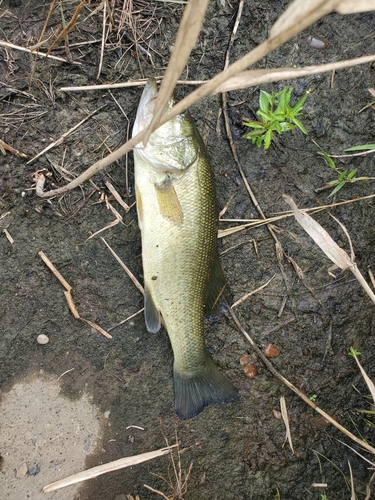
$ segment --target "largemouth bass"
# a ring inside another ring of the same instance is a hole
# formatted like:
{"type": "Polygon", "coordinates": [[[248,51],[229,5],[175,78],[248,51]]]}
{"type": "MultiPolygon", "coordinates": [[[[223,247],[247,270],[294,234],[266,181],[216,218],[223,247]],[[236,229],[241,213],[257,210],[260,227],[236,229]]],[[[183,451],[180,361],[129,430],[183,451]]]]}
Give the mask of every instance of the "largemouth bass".
{"type": "MultiPolygon", "coordinates": [[[[134,150],[136,202],[142,241],[142,253],[145,295],[144,302],[146,327],[149,332],[156,332],[160,329],[162,317],[168,332],[174,355],[174,377],[175,411],[181,419],[191,418],[201,412],[206,405],[228,402],[238,397],[238,391],[219,371],[207,353],[203,335],[204,314],[210,310],[224,289],[226,284],[219,260],[217,246],[217,207],[212,172],[204,144],[189,113],[184,113],[172,119],[152,133],[146,147],[139,143],[134,150]]],[[[141,98],[133,130],[133,136],[148,126],[151,120],[158,87],[152,78],[146,85],[141,98]]],[[[167,108],[173,106],[172,98],[167,108]]]]}

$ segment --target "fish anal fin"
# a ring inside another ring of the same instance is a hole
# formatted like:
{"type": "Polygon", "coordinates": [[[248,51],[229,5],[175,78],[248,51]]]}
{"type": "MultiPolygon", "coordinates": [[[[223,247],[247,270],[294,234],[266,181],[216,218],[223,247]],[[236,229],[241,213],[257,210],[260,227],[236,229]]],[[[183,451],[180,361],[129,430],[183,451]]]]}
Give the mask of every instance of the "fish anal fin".
{"type": "Polygon", "coordinates": [[[179,225],[183,223],[183,211],[176,192],[172,182],[168,176],[163,182],[159,184],[155,184],[155,188],[159,207],[161,215],[168,220],[173,223],[179,225]]]}
{"type": "Polygon", "coordinates": [[[196,373],[189,373],[179,372],[175,365],[174,373],[175,411],[180,419],[186,419],[191,418],[197,415],[207,406],[213,404],[227,403],[240,397],[238,391],[218,369],[211,359],[207,356],[205,362],[196,373]]]}
{"type": "Polygon", "coordinates": [[[215,310],[219,302],[223,299],[229,295],[229,289],[227,285],[227,282],[222,269],[218,254],[217,254],[214,260],[212,267],[208,285],[208,289],[206,303],[205,305],[206,313],[215,310]]]}
{"type": "Polygon", "coordinates": [[[155,305],[149,290],[145,286],[144,305],[144,310],[145,322],[147,330],[151,333],[157,333],[161,326],[161,318],[160,314],[155,305]]]}

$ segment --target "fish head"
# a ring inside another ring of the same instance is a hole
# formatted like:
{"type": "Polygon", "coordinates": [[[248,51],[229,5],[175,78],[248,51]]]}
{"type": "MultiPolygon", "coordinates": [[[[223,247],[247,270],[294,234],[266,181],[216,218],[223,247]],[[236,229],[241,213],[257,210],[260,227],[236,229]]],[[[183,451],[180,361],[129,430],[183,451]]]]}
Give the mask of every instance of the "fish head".
{"type": "MultiPolygon", "coordinates": [[[[161,126],[152,133],[146,146],[141,143],[137,145],[133,153],[149,164],[149,166],[158,170],[169,173],[175,173],[184,171],[196,162],[199,156],[200,148],[200,143],[194,123],[189,113],[185,112],[173,118],[161,126]]],[[[151,122],[158,93],[155,79],[149,79],[142,94],[133,128],[133,137],[146,128],[151,122]]],[[[173,96],[166,107],[166,111],[170,110],[176,101],[173,96]]]]}

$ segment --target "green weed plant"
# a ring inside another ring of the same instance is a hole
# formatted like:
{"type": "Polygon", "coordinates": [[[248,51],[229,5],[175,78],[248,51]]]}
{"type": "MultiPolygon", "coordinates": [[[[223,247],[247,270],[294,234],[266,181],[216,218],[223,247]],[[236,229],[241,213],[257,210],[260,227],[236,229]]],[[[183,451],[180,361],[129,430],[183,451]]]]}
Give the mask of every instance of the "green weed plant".
{"type": "Polygon", "coordinates": [[[302,109],[310,90],[292,107],[290,103],[293,88],[287,85],[282,91],[271,94],[265,91],[261,91],[259,100],[260,108],[256,114],[260,121],[254,121],[244,122],[244,125],[253,129],[242,137],[250,140],[259,147],[269,148],[272,142],[274,132],[281,134],[297,127],[305,134],[307,134],[306,129],[298,118],[302,113],[302,109]]]}

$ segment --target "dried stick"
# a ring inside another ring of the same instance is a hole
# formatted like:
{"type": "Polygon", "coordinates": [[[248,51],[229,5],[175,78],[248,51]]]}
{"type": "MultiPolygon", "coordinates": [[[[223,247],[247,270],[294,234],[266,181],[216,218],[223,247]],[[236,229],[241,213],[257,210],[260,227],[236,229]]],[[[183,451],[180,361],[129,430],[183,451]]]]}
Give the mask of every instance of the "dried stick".
{"type": "Polygon", "coordinates": [[[79,314],[74,303],[72,295],[72,288],[69,284],[48,258],[43,251],[38,252],[38,254],[41,258],[54,275],[60,282],[66,290],[64,293],[66,299],[70,310],[73,316],[78,319],[87,324],[93,328],[98,331],[107,338],[111,339],[113,337],[98,325],[94,323],[89,320],[82,318],[79,314]]]}
{"type": "Polygon", "coordinates": [[[70,485],[83,481],[97,477],[103,474],[124,468],[133,466],[138,464],[170,453],[172,448],[174,448],[178,445],[173,445],[168,447],[134,456],[122,458],[78,473],[43,487],[42,491],[45,493],[49,493],[70,485]]]}
{"type": "MultiPolygon", "coordinates": [[[[128,81],[128,82],[112,84],[104,84],[83,86],[67,87],[61,87],[58,91],[70,91],[74,92],[81,91],[96,90],[111,89],[133,87],[145,85],[149,79],[145,79],[133,80],[128,81]]],[[[208,80],[177,80],[176,84],[189,85],[200,85],[206,82],[208,80]]],[[[159,77],[154,78],[159,82],[164,78],[160,75],[159,77]]]]}
{"type": "Polygon", "coordinates": [[[102,236],[101,238],[103,242],[110,251],[117,261],[127,274],[133,283],[136,287],[141,293],[143,296],[144,294],[144,289],[142,286],[130,270],[122,261],[120,258],[114,251],[102,236]]]}
{"type": "Polygon", "coordinates": [[[83,64],[79,62],[70,61],[66,59],[59,57],[50,55],[46,53],[41,52],[37,52],[33,50],[23,47],[16,45],[3,41],[0,40],[0,46],[11,49],[16,49],[16,50],[25,52],[44,58],[48,58],[63,62],[68,63],[79,65],[83,64]]]}
{"type": "Polygon", "coordinates": [[[274,275],[264,284],[255,290],[252,291],[246,294],[230,306],[233,308],[241,304],[242,303],[248,298],[268,286],[270,282],[274,279],[275,275],[274,275]]]}
{"type": "Polygon", "coordinates": [[[58,146],[63,143],[65,139],[86,121],[99,111],[99,110],[103,108],[105,106],[102,106],[93,111],[77,124],[71,128],[58,139],[58,140],[51,143],[43,150],[34,157],[27,162],[27,164],[29,164],[34,161],[39,157],[51,149],[58,146]]]}

